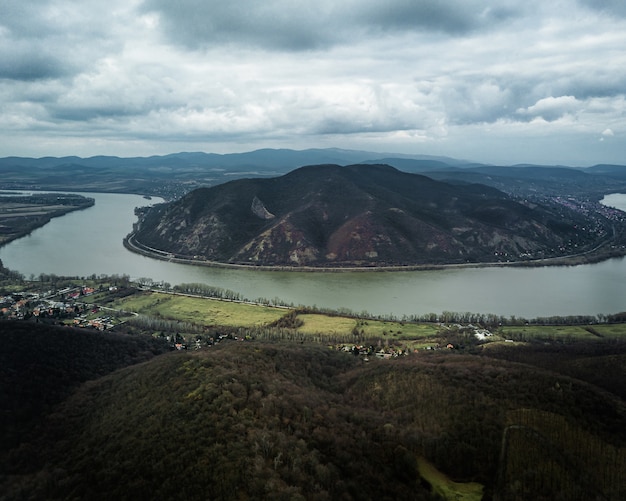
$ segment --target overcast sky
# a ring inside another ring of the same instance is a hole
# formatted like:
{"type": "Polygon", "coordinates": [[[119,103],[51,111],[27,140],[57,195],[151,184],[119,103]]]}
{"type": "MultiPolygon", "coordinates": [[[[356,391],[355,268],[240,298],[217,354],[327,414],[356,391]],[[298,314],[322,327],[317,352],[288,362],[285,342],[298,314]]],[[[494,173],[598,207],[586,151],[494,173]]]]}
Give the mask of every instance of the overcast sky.
{"type": "Polygon", "coordinates": [[[300,149],[326,147],[440,155],[498,164],[535,163],[587,166],[597,163],[626,163],[626,3],[622,0],[323,0],[309,1],[281,0],[0,0],[0,156],[93,155],[145,156],[183,151],[238,152],[267,147],[300,149]]]}

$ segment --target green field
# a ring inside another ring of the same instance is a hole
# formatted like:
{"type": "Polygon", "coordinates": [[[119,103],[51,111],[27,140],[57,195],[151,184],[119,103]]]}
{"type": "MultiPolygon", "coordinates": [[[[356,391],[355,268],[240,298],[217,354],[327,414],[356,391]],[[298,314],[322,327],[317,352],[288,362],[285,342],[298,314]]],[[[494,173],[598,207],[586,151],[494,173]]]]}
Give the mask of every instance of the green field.
{"type": "Polygon", "coordinates": [[[299,314],[297,318],[305,322],[297,330],[302,333],[309,334],[338,335],[342,336],[358,334],[363,339],[384,338],[406,342],[411,341],[421,341],[438,338],[440,331],[440,327],[434,324],[394,322],[390,321],[366,320],[321,314],[299,314]]]}
{"type": "Polygon", "coordinates": [[[525,340],[538,339],[567,341],[586,340],[598,340],[604,338],[626,337],[626,324],[597,324],[592,326],[584,325],[560,325],[556,326],[552,325],[547,326],[537,325],[509,326],[504,326],[499,329],[499,334],[505,338],[511,338],[517,340],[525,340]]]}
{"type": "MultiPolygon", "coordinates": [[[[245,328],[268,326],[291,311],[283,308],[228,301],[155,292],[142,292],[123,298],[117,299],[107,305],[116,309],[158,318],[206,326],[240,327],[245,328]]],[[[307,335],[336,337],[351,340],[357,331],[361,340],[379,338],[406,343],[413,341],[430,344],[438,339],[440,327],[434,324],[416,324],[387,321],[358,319],[347,317],[313,313],[299,313],[296,318],[304,323],[295,330],[299,333],[307,335]]]]}
{"type": "Polygon", "coordinates": [[[436,337],[440,335],[441,328],[437,324],[421,323],[409,323],[384,321],[366,320],[364,321],[359,321],[357,326],[359,330],[364,330],[365,336],[372,337],[383,337],[388,336],[394,339],[403,340],[422,340],[436,337]]]}
{"type": "Polygon", "coordinates": [[[296,317],[304,322],[302,326],[298,328],[299,332],[307,334],[337,334],[341,335],[350,334],[357,324],[356,320],[352,318],[325,315],[323,314],[300,314],[296,317]]]}
{"type": "Polygon", "coordinates": [[[626,324],[598,324],[590,327],[600,336],[607,338],[622,338],[626,339],[626,324]]]}
{"type": "Polygon", "coordinates": [[[117,300],[113,303],[112,307],[141,314],[155,316],[160,318],[208,326],[249,327],[255,327],[269,324],[277,320],[285,314],[285,309],[281,308],[186,296],[162,293],[144,292],[125,298],[117,300]]]}
{"type": "Polygon", "coordinates": [[[481,501],[483,494],[483,485],[474,482],[468,483],[461,483],[453,481],[443,473],[438,470],[428,461],[422,457],[418,457],[417,462],[420,475],[432,485],[433,491],[447,501],[481,501]]]}
{"type": "MultiPolygon", "coordinates": [[[[225,327],[248,328],[269,326],[291,311],[285,308],[158,292],[140,292],[127,297],[116,299],[107,306],[152,317],[211,327],[225,327]]],[[[298,313],[297,320],[303,323],[294,330],[299,334],[308,335],[320,342],[325,336],[349,342],[365,341],[375,339],[399,342],[412,348],[418,348],[446,342],[459,326],[452,326],[449,330],[437,323],[414,323],[356,318],[318,313],[298,313]]],[[[626,336],[626,324],[564,325],[529,325],[503,326],[495,331],[491,341],[510,339],[521,342],[536,340],[570,342],[620,338],[626,336]]],[[[88,298],[96,302],[104,298],[100,293],[88,298]]]]}

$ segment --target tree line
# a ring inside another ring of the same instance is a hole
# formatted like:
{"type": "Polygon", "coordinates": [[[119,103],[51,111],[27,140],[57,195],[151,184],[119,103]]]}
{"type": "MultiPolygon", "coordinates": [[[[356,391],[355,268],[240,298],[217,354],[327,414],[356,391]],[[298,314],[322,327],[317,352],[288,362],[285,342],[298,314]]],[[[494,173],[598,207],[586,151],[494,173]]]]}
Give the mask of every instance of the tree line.
{"type": "MultiPolygon", "coordinates": [[[[529,318],[513,315],[508,316],[485,313],[444,311],[440,313],[433,312],[398,316],[393,314],[378,315],[365,311],[355,312],[347,308],[329,308],[316,306],[294,305],[277,297],[271,298],[261,297],[251,300],[237,292],[203,283],[183,283],[172,286],[169,282],[157,282],[150,278],[142,277],[132,280],[128,274],[99,275],[93,274],[87,277],[73,276],[58,276],[54,274],[41,273],[37,276],[31,273],[29,281],[49,285],[53,290],[66,286],[70,281],[84,279],[97,280],[121,287],[127,287],[134,283],[144,287],[160,289],[164,291],[233,301],[248,302],[271,306],[294,308],[300,313],[315,313],[335,316],[396,322],[420,323],[471,324],[491,328],[502,326],[541,325],[584,325],[626,322],[626,312],[611,314],[600,313],[593,315],[548,316],[529,318]]],[[[25,282],[24,274],[4,268],[0,259],[0,278],[3,282],[12,284],[25,282]]]]}

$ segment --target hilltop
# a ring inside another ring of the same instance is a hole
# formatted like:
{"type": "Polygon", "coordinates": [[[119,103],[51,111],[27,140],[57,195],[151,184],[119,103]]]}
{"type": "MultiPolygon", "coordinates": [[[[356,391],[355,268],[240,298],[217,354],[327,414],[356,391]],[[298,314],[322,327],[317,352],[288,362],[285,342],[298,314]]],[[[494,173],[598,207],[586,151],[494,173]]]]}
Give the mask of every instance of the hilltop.
{"type": "Polygon", "coordinates": [[[24,440],[34,425],[56,405],[65,399],[79,386],[86,381],[96,379],[123,367],[148,360],[157,355],[168,351],[167,343],[147,336],[132,336],[111,333],[103,334],[98,332],[64,328],[36,323],[0,320],[0,399],[2,410],[0,414],[0,454],[24,440]]]}
{"type": "Polygon", "coordinates": [[[299,168],[285,175],[267,179],[240,179],[209,188],[200,188],[169,204],[159,205],[145,212],[131,241],[142,250],[177,258],[225,263],[271,266],[354,267],[372,267],[534,260],[581,253],[608,241],[612,226],[608,220],[593,218],[562,205],[545,204],[512,197],[497,189],[480,184],[443,182],[418,174],[402,172],[388,165],[319,165],[299,168]]]}

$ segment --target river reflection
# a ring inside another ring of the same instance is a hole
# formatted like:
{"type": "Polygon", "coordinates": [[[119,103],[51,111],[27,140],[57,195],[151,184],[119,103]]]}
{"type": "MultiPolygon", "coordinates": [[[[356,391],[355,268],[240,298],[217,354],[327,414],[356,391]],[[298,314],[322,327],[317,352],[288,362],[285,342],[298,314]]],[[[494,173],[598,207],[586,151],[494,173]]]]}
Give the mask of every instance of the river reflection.
{"type": "MultiPolygon", "coordinates": [[[[278,298],[287,302],[331,308],[347,308],[356,312],[367,311],[374,314],[399,316],[447,311],[490,313],[528,317],[606,313],[626,311],[626,259],[620,258],[589,265],[564,267],[524,268],[474,268],[427,271],[358,273],[278,272],[208,268],[159,261],[132,253],[123,247],[122,240],[132,227],[135,207],[156,203],[136,195],[84,193],[97,201],[93,207],[57,218],[28,236],[15,241],[0,249],[0,258],[6,266],[29,277],[44,273],[85,276],[93,274],[128,274],[133,278],[148,277],[173,284],[188,282],[201,282],[236,291],[248,298],[278,298]]],[[[626,211],[626,195],[609,195],[603,202],[626,211]]]]}

